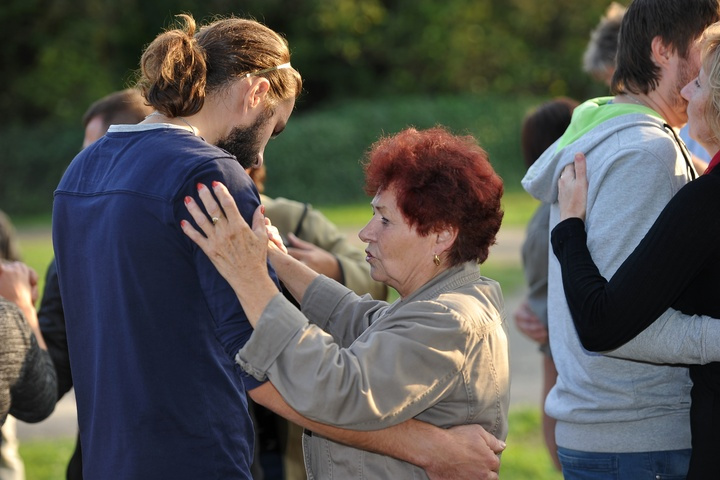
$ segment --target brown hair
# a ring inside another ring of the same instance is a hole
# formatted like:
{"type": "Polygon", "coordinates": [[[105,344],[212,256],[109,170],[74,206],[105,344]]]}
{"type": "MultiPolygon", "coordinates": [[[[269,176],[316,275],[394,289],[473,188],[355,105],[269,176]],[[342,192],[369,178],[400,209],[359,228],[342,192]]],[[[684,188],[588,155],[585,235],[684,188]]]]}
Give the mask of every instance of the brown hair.
{"type": "Polygon", "coordinates": [[[270,82],[268,101],[270,109],[280,101],[301,94],[302,80],[298,72],[292,68],[276,69],[277,66],[290,62],[290,54],[286,40],[269,28],[253,20],[234,18],[220,19],[201,27],[196,33],[196,23],[191,15],[182,14],[177,16],[185,22],[183,28],[169,30],[159,35],[147,48],[141,57],[141,76],[138,85],[149,104],[161,113],[171,117],[192,115],[201,109],[207,95],[226,88],[232,82],[248,74],[260,74],[270,82]],[[257,73],[267,69],[271,70],[261,73],[257,73]]]}
{"type": "Polygon", "coordinates": [[[544,152],[550,146],[564,134],[570,123],[574,109],[578,106],[578,101],[565,97],[558,97],[542,104],[527,114],[524,119],[521,130],[521,146],[525,164],[529,168],[544,152]]]}
{"type": "Polygon", "coordinates": [[[103,97],[91,104],[84,114],[82,120],[83,128],[86,128],[89,122],[94,118],[100,116],[103,122],[105,132],[111,124],[135,124],[140,122],[153,110],[145,103],[144,99],[138,90],[133,88],[129,88],[121,91],[114,92],[103,97]]]}
{"type": "Polygon", "coordinates": [[[652,40],[659,36],[666,45],[670,45],[681,58],[687,58],[692,45],[709,25],[719,20],[720,6],[717,0],[634,0],[627,9],[621,24],[616,61],[617,67],[612,79],[611,90],[613,94],[625,93],[646,94],[654,90],[660,81],[660,69],[653,61],[651,56],[652,40]]]}
{"type": "Polygon", "coordinates": [[[490,247],[494,242],[503,217],[501,206],[503,182],[493,169],[486,153],[472,136],[455,136],[440,126],[426,130],[407,129],[394,136],[381,139],[372,146],[365,165],[366,184],[365,189],[368,194],[375,195],[379,190],[393,188],[396,194],[398,207],[409,224],[414,226],[420,235],[427,235],[451,226],[459,233],[449,252],[450,265],[456,265],[469,261],[483,262],[487,259],[490,247]]]}

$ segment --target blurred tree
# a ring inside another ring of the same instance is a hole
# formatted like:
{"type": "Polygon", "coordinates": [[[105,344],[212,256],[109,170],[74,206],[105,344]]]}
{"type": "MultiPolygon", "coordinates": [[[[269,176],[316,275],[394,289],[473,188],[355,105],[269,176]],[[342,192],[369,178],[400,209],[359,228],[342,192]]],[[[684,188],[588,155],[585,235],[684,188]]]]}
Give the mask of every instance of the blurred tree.
{"type": "MultiPolygon", "coordinates": [[[[0,46],[5,88],[0,91],[0,118],[6,128],[2,139],[13,141],[13,151],[0,150],[0,203],[7,200],[10,193],[28,185],[7,186],[15,178],[32,179],[26,168],[28,160],[47,177],[39,194],[47,202],[47,190],[79,147],[79,119],[89,103],[104,95],[132,84],[143,48],[161,31],[174,25],[176,13],[191,12],[199,22],[231,14],[258,19],[288,37],[295,65],[304,76],[306,92],[298,108],[305,111],[323,102],[394,95],[439,95],[463,93],[554,96],[566,95],[581,99],[607,92],[581,71],[581,57],[591,32],[611,0],[555,0],[549,3],[532,0],[293,0],[4,0],[0,4],[0,17],[5,39],[0,46]]],[[[377,128],[387,128],[379,118],[377,128]]]]}
{"type": "Polygon", "coordinates": [[[566,94],[581,98],[594,91],[594,83],[580,72],[580,58],[588,37],[608,3],[604,0],[537,2],[533,0],[302,0],[153,0],[5,0],[0,8],[0,21],[4,26],[7,39],[0,48],[7,88],[0,98],[0,112],[18,122],[31,122],[46,118],[67,122],[76,120],[88,103],[109,91],[124,87],[132,80],[143,46],[174,21],[174,14],[188,11],[202,21],[214,14],[250,16],[267,23],[290,38],[295,63],[307,78],[308,102],[348,96],[368,96],[401,92],[423,93],[444,92],[493,91],[504,93],[531,92],[555,95],[566,94]]]}

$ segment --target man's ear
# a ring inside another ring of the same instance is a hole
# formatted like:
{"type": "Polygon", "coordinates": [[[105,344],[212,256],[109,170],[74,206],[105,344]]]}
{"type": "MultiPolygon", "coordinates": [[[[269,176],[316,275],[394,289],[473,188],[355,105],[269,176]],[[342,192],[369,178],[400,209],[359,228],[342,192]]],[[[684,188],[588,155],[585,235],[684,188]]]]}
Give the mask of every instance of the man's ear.
{"type": "Polygon", "coordinates": [[[270,88],[269,80],[261,77],[251,77],[250,82],[251,82],[247,89],[243,98],[244,103],[243,107],[246,111],[250,111],[255,108],[263,105],[270,88]]]}
{"type": "Polygon", "coordinates": [[[656,64],[661,67],[665,67],[669,65],[671,58],[675,51],[674,47],[670,44],[666,44],[660,36],[653,37],[651,44],[651,57],[656,64]]]}

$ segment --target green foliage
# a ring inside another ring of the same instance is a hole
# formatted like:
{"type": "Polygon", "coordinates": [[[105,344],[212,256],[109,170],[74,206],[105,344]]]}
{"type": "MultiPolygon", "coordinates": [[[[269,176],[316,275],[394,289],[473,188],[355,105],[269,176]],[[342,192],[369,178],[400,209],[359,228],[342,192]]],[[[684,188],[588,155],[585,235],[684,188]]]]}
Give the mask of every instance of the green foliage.
{"type": "Polygon", "coordinates": [[[506,191],[517,191],[525,168],[521,158],[519,143],[521,121],[528,108],[542,100],[533,97],[484,95],[441,96],[388,97],[376,101],[354,100],[331,105],[304,113],[298,112],[291,119],[285,132],[267,145],[265,156],[268,173],[267,192],[269,196],[284,196],[318,204],[349,203],[361,203],[367,200],[363,192],[363,176],[361,162],[367,150],[380,136],[393,134],[409,126],[427,128],[440,124],[449,128],[455,134],[472,134],[488,152],[493,166],[505,181],[506,191]]]}
{"type": "Polygon", "coordinates": [[[82,134],[78,127],[63,129],[49,123],[33,125],[29,127],[11,126],[5,129],[0,129],[0,145],[4,146],[0,152],[0,208],[13,217],[18,214],[51,212],[52,204],[52,195],[66,167],[78,151],[82,142],[82,134]]]}
{"type": "MultiPolygon", "coordinates": [[[[320,205],[366,203],[370,200],[363,193],[363,171],[360,163],[366,151],[380,136],[393,134],[409,126],[426,128],[441,124],[457,134],[472,134],[489,153],[493,166],[504,180],[507,193],[520,191],[520,181],[525,169],[521,157],[519,144],[521,120],[530,107],[544,100],[536,97],[465,94],[454,96],[392,96],[375,100],[350,100],[303,112],[303,103],[291,118],[287,129],[267,146],[265,156],[268,171],[267,194],[271,196],[283,196],[320,205]]],[[[64,170],[80,148],[82,137],[78,127],[61,129],[47,122],[29,128],[13,127],[0,131],[0,144],[14,146],[0,152],[0,207],[12,216],[49,212],[52,204],[52,194],[64,170]]]]}
{"type": "Polygon", "coordinates": [[[604,0],[538,2],[531,0],[301,0],[291,2],[276,0],[171,0],[106,2],[102,0],[4,0],[0,12],[6,40],[0,48],[6,89],[0,94],[0,114],[13,122],[29,123],[47,118],[73,124],[91,102],[108,92],[125,87],[137,69],[142,50],[164,29],[173,24],[176,13],[191,12],[198,21],[234,14],[258,19],[288,37],[293,54],[293,62],[305,76],[311,102],[355,96],[367,97],[400,92],[430,94],[443,93],[492,92],[586,97],[604,90],[580,71],[580,58],[591,32],[609,2],[604,0]]]}

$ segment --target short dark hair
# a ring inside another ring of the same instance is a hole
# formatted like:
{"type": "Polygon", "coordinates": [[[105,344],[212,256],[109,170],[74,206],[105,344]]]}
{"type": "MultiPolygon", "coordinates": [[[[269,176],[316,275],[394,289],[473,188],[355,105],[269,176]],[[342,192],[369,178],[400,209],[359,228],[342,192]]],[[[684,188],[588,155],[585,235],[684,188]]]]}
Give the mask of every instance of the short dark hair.
{"type": "Polygon", "coordinates": [[[144,99],[138,90],[133,88],[129,88],[121,91],[114,92],[103,97],[91,104],[82,117],[83,128],[86,128],[89,122],[94,118],[100,116],[106,129],[111,125],[116,124],[135,124],[140,122],[153,110],[150,106],[146,104],[144,99]]]}
{"type": "Polygon", "coordinates": [[[381,139],[372,146],[365,163],[366,191],[371,196],[384,189],[393,189],[396,194],[398,207],[408,224],[414,226],[420,235],[427,235],[452,226],[458,233],[456,239],[450,250],[448,258],[451,265],[472,261],[483,262],[487,259],[489,247],[493,245],[503,217],[501,202],[503,191],[503,182],[493,169],[486,153],[472,136],[455,136],[441,126],[425,130],[407,129],[394,136],[381,139]]]}
{"type": "Polygon", "coordinates": [[[574,109],[578,106],[578,102],[570,98],[564,97],[558,97],[542,104],[527,114],[523,121],[521,132],[521,144],[524,161],[528,168],[538,159],[543,152],[562,136],[570,123],[574,109]]]}
{"type": "Polygon", "coordinates": [[[720,18],[718,0],[634,0],[625,13],[620,30],[615,72],[612,80],[611,89],[614,94],[626,93],[647,94],[656,88],[660,80],[660,70],[651,58],[652,39],[659,36],[665,44],[670,46],[683,58],[687,58],[693,42],[699,39],[705,29],[720,18]]]}

